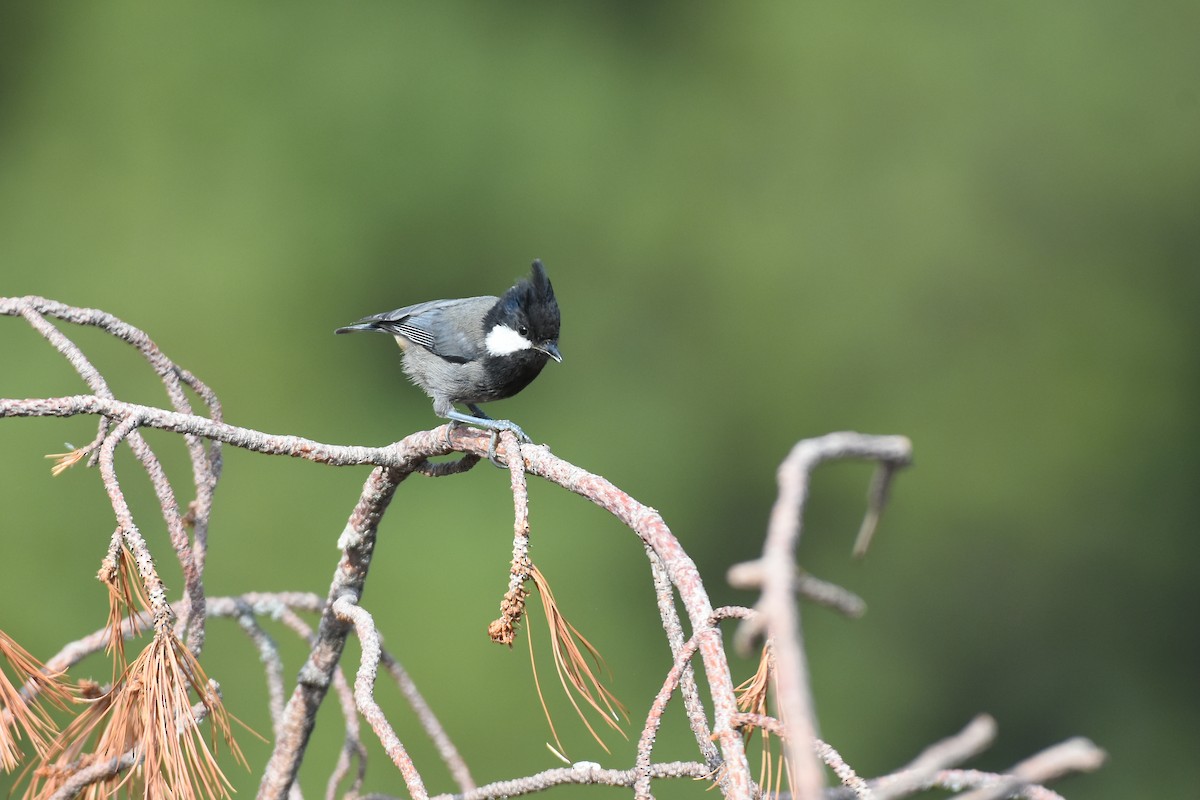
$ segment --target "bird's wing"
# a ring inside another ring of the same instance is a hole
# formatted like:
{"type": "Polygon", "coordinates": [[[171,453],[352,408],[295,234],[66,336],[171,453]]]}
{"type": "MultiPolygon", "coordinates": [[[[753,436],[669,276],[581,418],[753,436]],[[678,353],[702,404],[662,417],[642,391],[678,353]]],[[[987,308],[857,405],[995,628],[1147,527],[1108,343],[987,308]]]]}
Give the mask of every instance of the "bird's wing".
{"type": "Polygon", "coordinates": [[[399,335],[441,357],[456,361],[471,361],[483,355],[481,325],[483,317],[496,301],[496,297],[483,296],[470,298],[432,301],[409,306],[362,319],[349,327],[360,330],[378,330],[399,335]]]}

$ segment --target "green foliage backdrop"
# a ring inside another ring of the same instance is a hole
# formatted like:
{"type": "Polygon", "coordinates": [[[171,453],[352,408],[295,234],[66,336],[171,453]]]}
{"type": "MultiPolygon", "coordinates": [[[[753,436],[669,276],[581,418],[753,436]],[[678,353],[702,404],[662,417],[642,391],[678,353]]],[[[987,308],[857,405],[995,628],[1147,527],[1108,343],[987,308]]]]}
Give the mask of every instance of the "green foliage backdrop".
{"type": "MultiPolygon", "coordinates": [[[[750,600],[722,586],[725,567],[759,550],[778,462],[796,439],[842,428],[911,436],[918,465],[900,477],[874,552],[861,564],[847,558],[869,469],[842,465],[820,473],[802,557],[809,569],[863,593],[871,612],[853,624],[812,609],[805,618],[823,734],[864,774],[889,770],[982,710],[998,717],[1002,739],[979,763],[996,769],[1072,734],[1089,735],[1113,755],[1106,770],[1062,784],[1068,797],[1125,798],[1199,784],[1200,713],[1195,552],[1200,174],[1200,5],[1184,3],[557,4],[27,4],[6,8],[0,31],[0,291],[102,308],[148,331],[168,354],[218,390],[230,422],[329,441],[380,444],[436,422],[424,397],[404,383],[387,340],[332,337],[332,329],[362,315],[425,299],[502,291],[537,256],[545,260],[564,308],[563,355],[525,394],[491,409],[660,510],[699,562],[718,603],[750,600]]],[[[483,781],[552,766],[524,655],[490,646],[484,633],[504,589],[511,526],[505,474],[485,467],[458,478],[404,484],[386,521],[365,602],[483,781]]],[[[92,579],[114,523],[97,476],[79,467],[54,480],[40,455],[91,438],[91,420],[0,421],[0,626],[41,657],[104,623],[104,588],[92,579]]],[[[211,592],[325,588],[337,555],[333,544],[366,474],[231,452],[216,503],[207,584],[211,592]]],[[[624,702],[644,711],[668,666],[642,552],[630,534],[579,499],[533,485],[534,553],[569,615],[609,657],[624,702]]],[[[0,397],[81,393],[67,365],[18,320],[0,318],[0,397]]],[[[214,622],[204,660],[237,716],[267,732],[262,680],[252,648],[228,623],[214,622]]],[[[86,330],[78,335],[125,398],[160,403],[152,377],[130,354],[86,330]]],[[[321,792],[340,728],[330,713],[303,778],[309,793],[321,792]]],[[[129,477],[144,527],[178,589],[147,486],[129,477]]],[[[560,711],[571,756],[625,765],[631,746],[608,758],[560,711]]],[[[377,755],[367,788],[402,793],[398,779],[377,755]]],[[[436,790],[449,787],[427,746],[413,753],[436,790]]],[[[152,434],[178,475],[186,465],[181,445],[152,434]]],[[[415,741],[414,725],[385,691],[402,737],[415,741]]],[[[686,753],[683,736],[663,739],[664,753],[686,753]]],[[[257,767],[267,750],[244,741],[257,767]]],[[[244,795],[257,784],[231,769],[244,795]]]]}

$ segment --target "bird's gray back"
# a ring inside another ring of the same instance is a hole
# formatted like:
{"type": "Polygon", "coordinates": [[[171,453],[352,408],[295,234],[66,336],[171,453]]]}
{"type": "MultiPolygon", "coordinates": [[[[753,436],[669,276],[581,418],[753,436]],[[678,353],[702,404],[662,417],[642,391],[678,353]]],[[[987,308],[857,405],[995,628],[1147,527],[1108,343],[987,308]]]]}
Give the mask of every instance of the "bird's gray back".
{"type": "Polygon", "coordinates": [[[356,324],[373,323],[378,327],[401,336],[441,358],[459,362],[472,361],[484,355],[482,329],[482,318],[497,301],[495,296],[480,296],[468,298],[430,301],[413,305],[365,318],[356,324]]]}

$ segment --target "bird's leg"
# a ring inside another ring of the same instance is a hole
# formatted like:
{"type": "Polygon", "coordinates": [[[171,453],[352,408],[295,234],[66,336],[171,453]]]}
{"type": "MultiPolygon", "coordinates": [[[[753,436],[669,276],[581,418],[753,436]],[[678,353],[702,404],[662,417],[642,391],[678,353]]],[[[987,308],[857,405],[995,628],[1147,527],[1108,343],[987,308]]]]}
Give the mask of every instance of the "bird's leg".
{"type": "MultiPolygon", "coordinates": [[[[496,468],[506,468],[506,466],[501,464],[496,457],[496,453],[498,441],[499,431],[492,429],[489,441],[489,447],[488,454],[489,460],[496,468]]],[[[493,419],[487,414],[477,405],[473,403],[466,403],[467,407],[473,415],[480,419],[487,420],[493,419]]]]}
{"type": "Polygon", "coordinates": [[[458,423],[465,423],[491,432],[488,455],[489,459],[495,466],[502,468],[506,466],[497,461],[496,454],[499,432],[504,431],[513,431],[520,442],[527,443],[532,441],[517,424],[507,420],[494,420],[485,415],[473,404],[468,404],[469,408],[481,416],[473,416],[461,413],[455,409],[450,409],[445,416],[451,420],[451,424],[458,423]]]}

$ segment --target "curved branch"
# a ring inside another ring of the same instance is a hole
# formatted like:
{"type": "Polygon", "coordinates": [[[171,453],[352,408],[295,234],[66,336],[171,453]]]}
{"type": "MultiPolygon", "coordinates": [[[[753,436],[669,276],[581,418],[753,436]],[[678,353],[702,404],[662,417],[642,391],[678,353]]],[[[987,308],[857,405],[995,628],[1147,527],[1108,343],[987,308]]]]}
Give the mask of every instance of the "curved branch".
{"type": "Polygon", "coordinates": [[[175,617],[167,599],[165,586],[158,574],[146,542],[134,522],[132,513],[125,499],[115,472],[115,451],[118,444],[135,430],[138,420],[133,417],[126,417],[105,438],[99,452],[99,464],[104,483],[116,516],[120,533],[133,556],[140,576],[145,587],[155,620],[155,626],[167,625],[175,617]]]}
{"type": "MultiPolygon", "coordinates": [[[[871,436],[854,433],[836,433],[799,442],[778,469],[779,494],[772,510],[761,562],[763,593],[757,609],[762,613],[761,622],[775,646],[779,715],[786,723],[788,730],[785,747],[793,766],[792,785],[794,796],[802,800],[816,800],[821,797],[824,783],[820,763],[808,744],[818,738],[805,655],[802,646],[799,609],[794,596],[797,577],[795,554],[802,528],[802,513],[807,500],[811,473],[822,461],[847,458],[867,458],[899,466],[910,463],[911,445],[907,438],[895,436],[871,436]]],[[[880,510],[872,503],[867,514],[872,531],[880,510]]],[[[881,503],[887,492],[876,484],[872,497],[881,503]]]]}
{"type": "Polygon", "coordinates": [[[373,696],[381,652],[378,632],[370,614],[347,595],[343,595],[333,602],[331,609],[338,619],[353,625],[360,641],[362,652],[360,666],[356,676],[354,694],[356,705],[375,732],[388,755],[401,773],[413,800],[427,800],[428,795],[421,777],[403,745],[373,696]]]}

